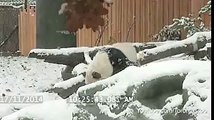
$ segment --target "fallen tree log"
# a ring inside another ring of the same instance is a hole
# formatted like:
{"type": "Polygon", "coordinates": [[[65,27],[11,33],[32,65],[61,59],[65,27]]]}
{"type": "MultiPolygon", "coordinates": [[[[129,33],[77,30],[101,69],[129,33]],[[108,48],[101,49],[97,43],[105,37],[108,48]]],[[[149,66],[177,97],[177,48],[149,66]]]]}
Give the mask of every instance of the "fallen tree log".
{"type": "MultiPolygon", "coordinates": [[[[101,47],[96,47],[90,48],[86,47],[70,48],[52,49],[35,49],[31,50],[28,56],[28,57],[32,58],[45,59],[45,63],[46,62],[58,64],[68,65],[72,67],[80,63],[84,63],[86,59],[84,55],[85,55],[85,52],[89,54],[89,57],[92,59],[94,57],[98,50],[106,46],[99,46],[101,47]]],[[[129,43],[131,44],[135,47],[137,52],[146,49],[150,49],[156,47],[156,45],[155,44],[151,44],[133,43],[129,43]]]]}
{"type": "Polygon", "coordinates": [[[77,64],[82,63],[86,63],[84,55],[84,53],[82,52],[78,53],[73,53],[69,55],[50,55],[46,57],[44,61],[50,63],[60,64],[67,65],[71,67],[75,67],[77,64]]]}
{"type": "Polygon", "coordinates": [[[144,53],[145,55],[143,60],[141,61],[140,62],[141,65],[145,64],[158,60],[175,55],[182,54],[180,53],[184,53],[188,54],[193,53],[197,51],[202,48],[204,48],[207,43],[207,42],[209,38],[208,38],[202,34],[201,34],[197,33],[199,34],[194,34],[193,36],[181,41],[176,41],[178,42],[171,43],[156,47],[157,48],[149,49],[145,50],[144,53]]]}
{"type": "Polygon", "coordinates": [[[56,93],[61,97],[64,99],[68,98],[71,95],[77,91],[79,87],[84,86],[85,84],[84,76],[80,75],[79,76],[72,78],[66,81],[60,82],[55,84],[54,87],[46,91],[47,92],[53,93],[52,92],[56,93]]]}
{"type": "Polygon", "coordinates": [[[49,56],[54,56],[61,55],[68,56],[73,53],[81,53],[85,51],[88,51],[92,48],[86,47],[80,47],[76,48],[75,47],[71,48],[65,48],[49,49],[32,49],[29,54],[28,57],[30,58],[45,59],[49,56]]]}

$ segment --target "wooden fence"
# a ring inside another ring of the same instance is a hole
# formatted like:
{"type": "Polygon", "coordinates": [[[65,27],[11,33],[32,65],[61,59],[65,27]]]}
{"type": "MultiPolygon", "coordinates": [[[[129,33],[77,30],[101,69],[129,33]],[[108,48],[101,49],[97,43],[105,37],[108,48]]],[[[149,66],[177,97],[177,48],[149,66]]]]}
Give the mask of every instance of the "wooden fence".
{"type": "MultiPolygon", "coordinates": [[[[105,16],[108,19],[109,23],[105,31],[101,41],[100,45],[107,44],[113,40],[115,40],[118,42],[149,42],[154,34],[158,33],[161,28],[165,25],[168,25],[172,23],[173,18],[178,18],[182,16],[187,16],[191,13],[197,14],[200,8],[206,4],[208,0],[113,0],[114,2],[112,6],[108,8],[109,14],[105,16]],[[135,23],[129,34],[128,38],[126,37],[131,22],[132,24],[135,19],[135,23]]],[[[94,32],[90,29],[84,29],[77,31],[77,46],[93,46],[95,45],[98,34],[97,32],[94,32]]],[[[206,15],[205,20],[205,24],[210,24],[210,19],[206,15]]]]}
{"type": "MultiPolygon", "coordinates": [[[[101,41],[100,45],[108,44],[110,41],[125,42],[147,42],[151,41],[152,35],[158,33],[160,29],[164,26],[172,23],[173,18],[178,18],[182,16],[188,16],[189,13],[197,14],[200,8],[206,4],[208,0],[113,0],[113,5],[108,8],[109,14],[105,16],[108,19],[109,23],[105,31],[101,41]],[[131,22],[132,24],[134,19],[135,23],[133,27],[130,31],[128,39],[126,38],[130,24],[131,22]]],[[[27,55],[31,49],[36,48],[36,17],[35,8],[28,8],[29,9],[20,11],[19,20],[19,49],[22,55],[27,55]]],[[[94,32],[90,29],[83,29],[78,31],[76,39],[77,46],[94,46],[99,33],[94,32]]],[[[210,16],[203,16],[204,21],[207,26],[209,26],[211,22],[210,20],[210,16]]]]}
{"type": "Polygon", "coordinates": [[[19,51],[20,51],[22,55],[28,55],[29,51],[34,48],[36,48],[36,17],[35,8],[33,7],[29,7],[26,9],[24,9],[20,11],[20,14],[18,18],[19,24],[19,51]]]}
{"type": "Polygon", "coordinates": [[[19,48],[18,47],[19,42],[18,37],[18,29],[17,31],[16,27],[18,23],[18,18],[19,10],[8,6],[0,6],[0,52],[10,52],[12,53],[16,52],[19,48]]]}

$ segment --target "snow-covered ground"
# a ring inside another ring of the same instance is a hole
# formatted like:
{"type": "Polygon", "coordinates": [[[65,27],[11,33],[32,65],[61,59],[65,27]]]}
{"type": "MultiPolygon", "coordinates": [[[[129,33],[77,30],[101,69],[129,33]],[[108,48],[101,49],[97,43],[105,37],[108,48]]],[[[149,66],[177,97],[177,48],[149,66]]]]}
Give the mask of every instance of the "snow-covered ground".
{"type": "MultiPolygon", "coordinates": [[[[61,99],[58,95],[54,94],[47,93],[43,92],[45,91],[56,83],[60,81],[62,81],[61,74],[61,70],[66,66],[62,65],[52,64],[43,62],[43,60],[36,59],[32,58],[22,57],[6,57],[0,56],[0,109],[0,118],[6,115],[16,111],[26,106],[31,105],[29,104],[18,104],[2,103],[2,100],[3,96],[33,96],[31,97],[38,96],[42,96],[43,101],[59,99],[61,99]]],[[[14,100],[10,101],[13,102],[14,100]]]]}
{"type": "Polygon", "coordinates": [[[13,94],[24,93],[41,92],[45,90],[56,83],[62,80],[61,76],[61,72],[62,70],[65,66],[64,65],[60,65],[47,63],[42,60],[32,58],[22,57],[0,57],[0,93],[10,94],[13,93],[13,94]]]}

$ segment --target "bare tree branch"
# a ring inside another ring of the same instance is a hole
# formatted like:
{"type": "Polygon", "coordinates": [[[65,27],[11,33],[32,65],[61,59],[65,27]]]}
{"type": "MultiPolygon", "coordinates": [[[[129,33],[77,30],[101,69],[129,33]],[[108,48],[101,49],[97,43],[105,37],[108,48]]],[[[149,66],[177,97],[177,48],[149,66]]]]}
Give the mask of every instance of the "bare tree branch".
{"type": "Polygon", "coordinates": [[[126,38],[126,41],[128,41],[128,39],[130,32],[134,26],[136,22],[136,17],[134,15],[133,20],[132,24],[130,20],[129,25],[129,26],[126,38]]]}
{"type": "Polygon", "coordinates": [[[100,25],[99,29],[100,28],[98,31],[98,36],[95,43],[95,46],[98,46],[100,44],[101,40],[101,38],[102,38],[105,31],[108,27],[109,21],[110,20],[106,19],[106,23],[102,28],[100,25]]]}

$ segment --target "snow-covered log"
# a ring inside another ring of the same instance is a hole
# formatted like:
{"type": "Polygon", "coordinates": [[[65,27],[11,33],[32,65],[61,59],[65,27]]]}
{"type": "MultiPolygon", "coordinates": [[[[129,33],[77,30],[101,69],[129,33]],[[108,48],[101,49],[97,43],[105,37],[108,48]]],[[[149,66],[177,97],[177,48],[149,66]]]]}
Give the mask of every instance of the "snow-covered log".
{"type": "Polygon", "coordinates": [[[59,64],[67,65],[71,67],[75,67],[76,65],[80,63],[84,63],[86,62],[85,60],[84,53],[82,52],[78,53],[72,53],[69,55],[49,55],[49,56],[45,58],[45,62],[59,64]]]}
{"type": "Polygon", "coordinates": [[[178,41],[174,43],[171,43],[156,47],[157,48],[149,49],[144,51],[145,55],[145,57],[143,61],[141,61],[141,63],[142,65],[150,62],[164,58],[175,55],[183,53],[185,53],[189,54],[195,52],[204,47],[207,43],[208,39],[210,39],[211,35],[211,33],[209,32],[199,32],[201,33],[197,33],[190,37],[181,41],[178,41]]]}
{"type": "Polygon", "coordinates": [[[75,47],[71,48],[66,48],[50,49],[32,49],[29,54],[28,57],[33,58],[44,59],[49,56],[59,55],[63,55],[68,56],[72,53],[80,53],[86,51],[88,51],[92,48],[84,47],[80,47],[76,48],[75,47]]]}
{"type": "Polygon", "coordinates": [[[78,76],[65,81],[61,82],[55,84],[53,88],[48,90],[47,92],[52,92],[56,93],[61,97],[64,99],[66,99],[67,98],[78,90],[78,88],[85,85],[84,76],[82,75],[80,75],[78,76]]]}
{"type": "Polygon", "coordinates": [[[61,71],[61,78],[62,76],[63,80],[67,80],[73,77],[76,77],[72,74],[71,73],[72,69],[73,71],[73,67],[67,66],[61,71]]]}
{"type": "MultiPolygon", "coordinates": [[[[86,57],[85,59],[84,57],[85,53],[89,53],[89,56],[92,57],[95,55],[98,50],[104,47],[110,47],[108,46],[102,46],[98,47],[95,47],[91,48],[87,47],[69,48],[50,49],[35,49],[31,50],[28,56],[28,57],[32,58],[45,59],[45,62],[54,63],[58,64],[71,65],[74,67],[73,65],[77,64],[72,62],[76,61],[80,62],[78,63],[85,62],[86,57]]],[[[150,49],[156,47],[156,45],[151,43],[147,44],[139,43],[129,43],[132,45],[136,48],[137,51],[141,51],[145,49],[150,49]]]]}
{"type": "Polygon", "coordinates": [[[200,32],[196,33],[192,36],[184,40],[171,43],[166,44],[152,49],[144,50],[145,56],[143,61],[141,61],[141,65],[152,62],[156,60],[160,60],[160,59],[175,55],[183,53],[189,54],[197,51],[202,48],[204,48],[207,43],[207,42],[211,37],[211,32],[200,32]]]}

